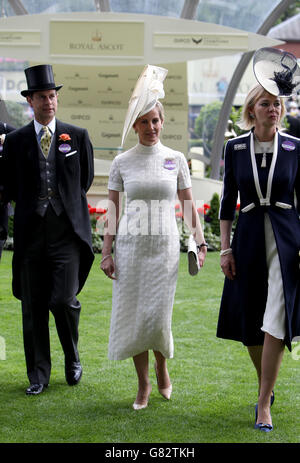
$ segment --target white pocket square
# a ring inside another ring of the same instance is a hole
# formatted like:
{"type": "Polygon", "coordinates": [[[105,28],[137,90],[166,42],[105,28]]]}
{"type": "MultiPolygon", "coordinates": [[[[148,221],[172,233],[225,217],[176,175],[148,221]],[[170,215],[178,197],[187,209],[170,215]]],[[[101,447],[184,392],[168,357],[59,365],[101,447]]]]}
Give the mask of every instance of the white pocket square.
{"type": "Polygon", "coordinates": [[[190,235],[188,243],[188,269],[189,273],[193,276],[197,274],[200,269],[197,252],[197,246],[194,237],[190,235]]]}
{"type": "Polygon", "coordinates": [[[77,150],[73,151],[69,153],[66,154],[65,157],[68,157],[77,153],[77,150]]]}

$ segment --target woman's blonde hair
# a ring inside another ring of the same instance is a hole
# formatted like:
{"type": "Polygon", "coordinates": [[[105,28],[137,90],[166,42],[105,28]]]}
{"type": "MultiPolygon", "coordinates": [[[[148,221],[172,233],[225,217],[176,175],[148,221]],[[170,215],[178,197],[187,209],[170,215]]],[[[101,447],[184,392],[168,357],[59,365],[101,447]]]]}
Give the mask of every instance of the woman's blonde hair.
{"type": "MultiPolygon", "coordinates": [[[[260,84],[256,84],[248,93],[244,103],[242,111],[241,118],[238,123],[239,127],[240,127],[244,130],[249,130],[255,126],[255,119],[251,115],[251,111],[258,100],[260,98],[265,94],[269,94],[260,84]]],[[[280,120],[278,124],[278,128],[281,128],[281,122],[285,114],[285,106],[283,98],[279,98],[281,106],[281,111],[280,120]]]]}
{"type": "Polygon", "coordinates": [[[159,114],[161,120],[164,121],[164,107],[162,103],[158,100],[155,106],[156,107],[157,107],[159,114]]]}
{"type": "MultiPolygon", "coordinates": [[[[162,104],[158,99],[155,105],[152,109],[156,109],[155,108],[158,110],[159,116],[162,122],[164,121],[164,108],[162,104]]],[[[137,121],[141,116],[138,116],[133,124],[133,128],[137,121]]]]}

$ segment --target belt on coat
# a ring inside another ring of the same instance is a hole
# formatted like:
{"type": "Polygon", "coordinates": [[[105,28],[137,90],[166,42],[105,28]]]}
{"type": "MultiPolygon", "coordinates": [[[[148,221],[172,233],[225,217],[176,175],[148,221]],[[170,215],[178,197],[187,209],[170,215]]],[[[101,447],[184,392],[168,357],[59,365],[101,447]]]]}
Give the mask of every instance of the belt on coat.
{"type": "MultiPolygon", "coordinates": [[[[276,206],[283,209],[292,209],[293,206],[289,204],[282,202],[277,201],[273,204],[276,206]]],[[[249,204],[241,209],[241,212],[245,213],[251,210],[257,206],[258,205],[253,202],[249,204]]],[[[271,206],[270,200],[267,198],[260,198],[259,202],[259,206],[271,206]]]]}

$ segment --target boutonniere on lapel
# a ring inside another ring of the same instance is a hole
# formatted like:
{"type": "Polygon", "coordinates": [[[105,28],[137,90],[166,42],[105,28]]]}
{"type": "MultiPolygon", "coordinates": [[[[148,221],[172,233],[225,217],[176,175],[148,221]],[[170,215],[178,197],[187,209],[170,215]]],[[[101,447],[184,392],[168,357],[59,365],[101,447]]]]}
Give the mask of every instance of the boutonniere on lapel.
{"type": "Polygon", "coordinates": [[[67,154],[72,149],[69,143],[65,143],[72,140],[69,134],[65,133],[59,135],[58,141],[61,142],[61,143],[58,148],[61,153],[67,154]]]}

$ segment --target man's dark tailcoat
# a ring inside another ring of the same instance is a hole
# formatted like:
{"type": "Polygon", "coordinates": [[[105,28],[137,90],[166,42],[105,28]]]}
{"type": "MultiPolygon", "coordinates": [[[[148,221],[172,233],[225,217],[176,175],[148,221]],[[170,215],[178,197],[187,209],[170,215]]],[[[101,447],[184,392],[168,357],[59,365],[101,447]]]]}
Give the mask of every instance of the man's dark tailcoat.
{"type": "Polygon", "coordinates": [[[4,189],[6,200],[15,200],[14,231],[13,281],[13,293],[22,303],[24,345],[28,377],[31,384],[48,384],[50,376],[51,366],[49,332],[49,310],[53,312],[57,330],[65,356],[66,378],[69,383],[67,372],[74,363],[78,364],[79,356],[77,348],[79,317],[81,306],[76,296],[82,288],[88,276],[94,257],[92,247],[91,227],[86,194],[93,180],[94,171],[93,150],[87,130],[56,120],[56,127],[48,160],[41,163],[43,156],[38,143],[33,121],[27,125],[7,135],[3,151],[4,177],[4,189]],[[39,213],[39,197],[44,190],[46,180],[42,173],[45,163],[50,165],[55,175],[55,194],[53,198],[46,197],[45,215],[39,213]],[[58,198],[62,212],[55,209],[54,198],[58,198]]]}
{"type": "MultiPolygon", "coordinates": [[[[82,289],[94,259],[92,247],[91,230],[86,194],[92,183],[94,174],[93,150],[86,130],[57,120],[55,133],[57,181],[58,190],[66,213],[72,225],[74,231],[80,240],[81,244],[81,254],[78,293],[82,289]],[[72,147],[70,152],[77,151],[71,155],[65,154],[58,149],[64,142],[59,140],[61,134],[68,134],[71,139],[68,143],[72,147]]],[[[19,263],[25,249],[27,241],[31,234],[31,225],[37,205],[40,178],[38,158],[38,146],[33,121],[5,138],[4,156],[6,165],[4,182],[7,198],[16,201],[14,224],[14,247],[13,270],[13,294],[21,300],[20,287],[20,278],[19,263]]]]}

